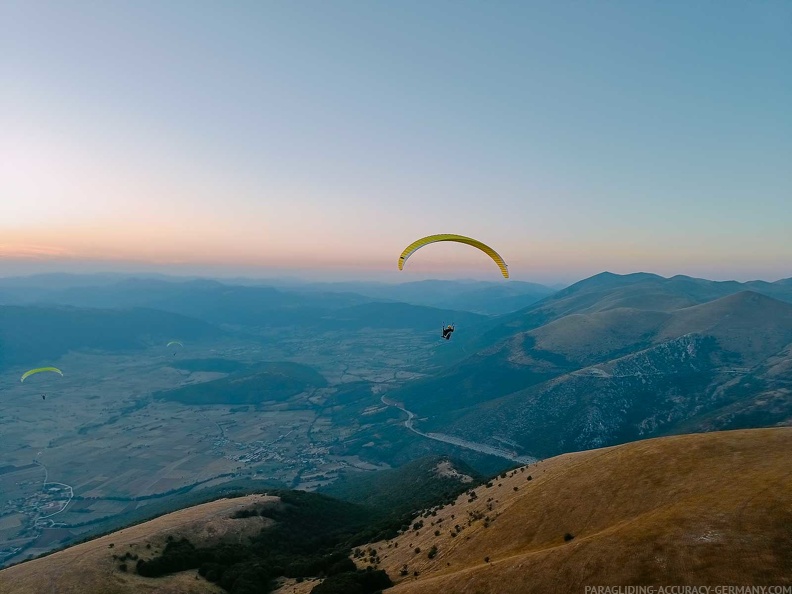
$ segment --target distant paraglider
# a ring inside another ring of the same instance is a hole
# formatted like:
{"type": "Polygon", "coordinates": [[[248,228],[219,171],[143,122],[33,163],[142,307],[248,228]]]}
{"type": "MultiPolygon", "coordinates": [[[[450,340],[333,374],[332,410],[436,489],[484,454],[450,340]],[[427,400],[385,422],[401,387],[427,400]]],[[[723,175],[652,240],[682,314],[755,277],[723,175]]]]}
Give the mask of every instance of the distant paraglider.
{"type": "MultiPolygon", "coordinates": [[[[177,340],[173,340],[169,342],[168,342],[166,346],[168,347],[175,346],[179,346],[183,348],[184,346],[182,342],[177,340]]],[[[174,350],[173,357],[174,355],[175,357],[176,353],[174,350]]]]}
{"type": "Polygon", "coordinates": [[[39,368],[32,369],[24,373],[21,377],[21,382],[24,382],[26,378],[32,375],[43,372],[53,372],[63,376],[63,372],[59,369],[54,367],[43,367],[39,368]]]}
{"type": "Polygon", "coordinates": [[[398,263],[399,270],[402,270],[407,259],[417,250],[431,243],[448,241],[462,243],[475,247],[482,251],[492,258],[499,267],[504,278],[509,278],[508,266],[500,255],[488,246],[477,240],[464,236],[452,234],[439,234],[428,236],[420,239],[407,246],[399,258],[398,263]]]}
{"type": "Polygon", "coordinates": [[[447,326],[444,323],[442,331],[442,337],[446,340],[450,340],[452,332],[453,333],[455,329],[455,327],[453,323],[447,326]]]}

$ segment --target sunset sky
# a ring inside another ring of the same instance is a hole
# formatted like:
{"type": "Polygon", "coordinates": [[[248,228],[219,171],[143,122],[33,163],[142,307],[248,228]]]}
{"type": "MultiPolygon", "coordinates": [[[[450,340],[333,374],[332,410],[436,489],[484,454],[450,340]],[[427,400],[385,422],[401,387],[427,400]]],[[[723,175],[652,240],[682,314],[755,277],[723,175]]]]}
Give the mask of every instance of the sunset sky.
{"type": "Polygon", "coordinates": [[[180,1],[98,2],[3,0],[0,11],[0,276],[48,271],[148,271],[180,274],[362,278],[405,281],[423,278],[501,278],[497,267],[477,250],[463,245],[433,245],[415,254],[401,273],[395,266],[400,251],[418,237],[435,233],[467,234],[491,245],[507,260],[514,279],[548,283],[569,282],[603,271],[693,275],[716,279],[792,278],[792,2],[781,0],[664,2],[654,1],[362,1],[238,2],[180,1]]]}

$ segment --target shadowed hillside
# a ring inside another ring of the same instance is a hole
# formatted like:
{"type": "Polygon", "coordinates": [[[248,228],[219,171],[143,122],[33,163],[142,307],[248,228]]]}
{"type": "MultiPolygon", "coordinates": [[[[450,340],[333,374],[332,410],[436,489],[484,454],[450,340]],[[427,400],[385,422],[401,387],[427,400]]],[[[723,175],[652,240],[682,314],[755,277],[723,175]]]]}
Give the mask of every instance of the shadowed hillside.
{"type": "Polygon", "coordinates": [[[459,461],[439,456],[430,456],[413,461],[397,468],[378,471],[374,473],[345,473],[335,482],[318,490],[324,494],[350,502],[391,510],[393,515],[401,515],[449,498],[455,498],[463,485],[478,483],[482,479],[476,471],[459,461]]]}

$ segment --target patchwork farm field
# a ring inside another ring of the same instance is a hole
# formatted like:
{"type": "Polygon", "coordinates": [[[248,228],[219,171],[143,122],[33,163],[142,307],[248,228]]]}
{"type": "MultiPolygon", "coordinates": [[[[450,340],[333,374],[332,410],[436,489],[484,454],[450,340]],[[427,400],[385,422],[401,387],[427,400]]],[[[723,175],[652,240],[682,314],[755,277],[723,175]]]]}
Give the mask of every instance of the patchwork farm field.
{"type": "Polygon", "coordinates": [[[296,333],[274,332],[249,338],[187,345],[182,350],[155,348],[136,353],[71,352],[52,363],[64,371],[64,377],[41,373],[20,384],[17,373],[2,378],[3,408],[0,426],[0,564],[6,565],[115,526],[125,514],[142,513],[176,494],[193,493],[240,478],[310,490],[333,481],[344,468],[371,470],[387,466],[372,453],[349,454],[343,444],[378,426],[396,426],[403,420],[397,410],[381,405],[379,392],[420,376],[437,341],[413,331],[368,329],[357,332],[296,333]],[[240,382],[247,382],[250,403],[195,405],[168,400],[170,392],[218,387],[218,398],[240,382]],[[270,399],[269,386],[290,374],[289,392],[279,391],[276,399],[270,399]],[[323,385],[301,385],[305,377],[320,377],[323,385]],[[339,395],[349,393],[352,385],[355,397],[344,401],[339,395]]]}

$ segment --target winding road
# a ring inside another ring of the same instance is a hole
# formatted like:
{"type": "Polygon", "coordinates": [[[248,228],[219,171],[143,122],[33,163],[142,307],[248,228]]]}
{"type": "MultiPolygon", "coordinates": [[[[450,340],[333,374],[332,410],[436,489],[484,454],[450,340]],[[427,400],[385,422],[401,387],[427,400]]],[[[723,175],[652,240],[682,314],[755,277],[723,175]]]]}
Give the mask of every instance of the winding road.
{"type": "Polygon", "coordinates": [[[397,403],[389,400],[381,395],[381,400],[385,405],[395,407],[407,414],[408,418],[404,421],[404,426],[411,431],[423,437],[434,440],[446,443],[462,448],[485,454],[507,459],[522,464],[531,464],[538,460],[530,456],[520,456],[515,452],[467,440],[446,434],[438,433],[427,433],[420,431],[414,427],[415,414],[401,406],[397,403]]]}

